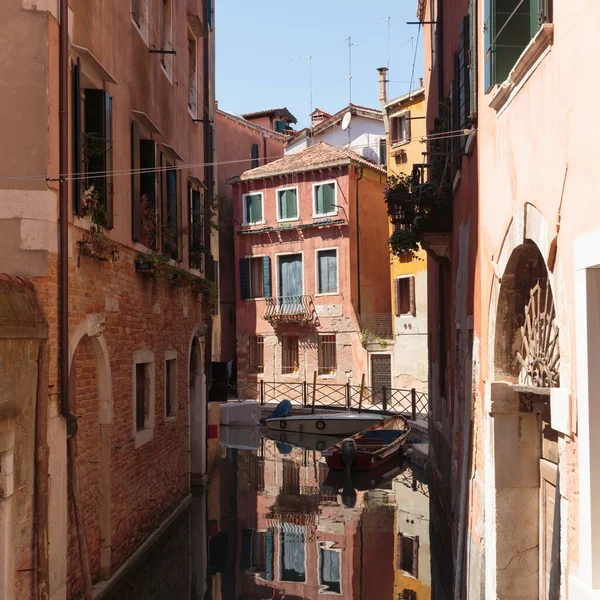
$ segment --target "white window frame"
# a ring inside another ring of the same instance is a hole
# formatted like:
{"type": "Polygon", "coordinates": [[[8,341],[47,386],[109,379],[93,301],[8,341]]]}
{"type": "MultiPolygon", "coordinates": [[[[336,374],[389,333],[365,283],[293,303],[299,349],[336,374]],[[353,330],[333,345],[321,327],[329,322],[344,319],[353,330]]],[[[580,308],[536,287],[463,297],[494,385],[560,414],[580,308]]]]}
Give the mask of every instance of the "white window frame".
{"type": "MultiPolygon", "coordinates": [[[[160,62],[162,72],[163,72],[171,84],[173,82],[173,54],[162,54],[160,62]]],[[[167,32],[167,37],[171,48],[160,48],[163,50],[168,50],[173,48],[173,10],[174,0],[168,0],[170,9],[170,14],[169,27],[164,26],[167,32]]],[[[161,13],[164,9],[163,6],[160,6],[161,13]]],[[[163,44],[163,40],[161,40],[161,45],[163,44]]],[[[162,34],[162,30],[158,33],[162,34]]],[[[163,18],[161,14],[161,19],[163,18]]]]}
{"type": "Polygon", "coordinates": [[[134,439],[134,448],[136,449],[144,445],[152,440],[155,424],[155,400],[156,396],[155,375],[155,358],[154,353],[150,350],[140,350],[133,353],[132,378],[132,431],[134,439]],[[149,381],[148,390],[149,399],[148,416],[145,422],[144,429],[138,431],[136,425],[137,392],[136,379],[136,367],[140,364],[148,364],[149,381]]]}
{"type": "Polygon", "coordinates": [[[243,225],[260,225],[266,223],[265,217],[264,202],[264,192],[260,191],[261,192],[249,192],[242,195],[243,225]],[[245,201],[248,196],[254,196],[259,194],[261,198],[261,206],[262,220],[254,222],[248,222],[247,216],[247,209],[245,201]]]}
{"type": "Polygon", "coordinates": [[[410,110],[405,109],[390,115],[390,144],[392,148],[395,148],[407,144],[411,141],[410,120],[410,110]],[[406,125],[405,129],[406,137],[400,141],[393,142],[392,137],[392,122],[394,118],[406,119],[406,125]]]}
{"type": "Polygon", "coordinates": [[[275,278],[272,272],[272,284],[274,281],[275,287],[274,294],[272,288],[272,296],[277,298],[281,297],[279,294],[279,257],[289,255],[300,255],[302,258],[302,293],[301,295],[305,296],[305,268],[304,251],[292,251],[288,252],[275,253],[274,257],[275,259],[275,278]]]}
{"type": "Polygon", "coordinates": [[[337,377],[338,365],[338,357],[337,332],[318,332],[317,353],[317,369],[318,377],[324,379],[331,378],[329,379],[337,377]],[[320,362],[321,352],[321,338],[327,336],[329,337],[332,336],[335,338],[335,366],[331,373],[320,373],[321,366],[320,362]]]}
{"type": "Polygon", "coordinates": [[[176,420],[178,415],[178,366],[178,361],[177,350],[166,350],[164,357],[164,417],[166,422],[171,422],[176,420]],[[172,402],[175,401],[171,406],[172,415],[167,414],[167,402],[166,402],[168,390],[167,389],[167,363],[170,361],[175,361],[174,372],[174,387],[175,393],[173,398],[172,396],[172,402]]]}
{"type": "Polygon", "coordinates": [[[312,183],[312,204],[313,218],[319,218],[331,216],[334,216],[338,214],[338,210],[337,206],[338,202],[338,185],[336,179],[328,180],[312,183]],[[334,185],[334,199],[335,211],[328,213],[316,213],[316,188],[322,185],[331,184],[332,182],[334,185]]]}
{"type": "Polygon", "coordinates": [[[277,222],[285,222],[296,221],[300,220],[300,213],[299,190],[299,186],[288,186],[275,189],[276,197],[276,202],[277,222]],[[285,219],[281,218],[280,212],[279,193],[288,190],[296,190],[297,210],[297,217],[293,218],[287,218],[285,219]]]}
{"type": "Polygon", "coordinates": [[[142,15],[140,15],[140,23],[138,24],[135,19],[132,12],[130,13],[131,21],[137,31],[144,41],[145,45],[149,47],[149,15],[148,0],[142,0],[142,15]]]}
{"type": "MultiPolygon", "coordinates": [[[[394,285],[397,280],[413,278],[414,282],[415,298],[414,297],[415,310],[414,315],[412,312],[404,313],[397,315],[395,313],[396,308],[395,303],[395,288],[392,290],[393,294],[393,317],[397,319],[404,319],[408,318],[412,319],[416,318],[417,314],[416,295],[416,275],[408,273],[404,275],[396,276],[394,279],[394,285]]],[[[409,305],[410,303],[410,297],[409,299],[409,305]]]]}
{"type": "Polygon", "coordinates": [[[196,50],[195,71],[194,75],[195,75],[193,87],[188,90],[188,114],[194,119],[198,119],[198,36],[194,32],[192,28],[188,24],[188,45],[192,37],[194,40],[196,50]],[[190,101],[193,92],[195,96],[193,106],[194,107],[190,107],[190,101]]]}
{"type": "Polygon", "coordinates": [[[318,594],[323,594],[339,596],[343,596],[343,578],[342,574],[343,568],[342,554],[343,554],[342,548],[333,548],[335,542],[329,541],[319,541],[317,544],[317,566],[318,588],[318,594]],[[334,592],[324,588],[324,585],[321,580],[321,549],[338,552],[340,555],[340,592],[334,592]]]}
{"type": "Polygon", "coordinates": [[[315,297],[334,296],[340,294],[339,277],[339,267],[340,263],[339,256],[339,247],[327,247],[315,249],[315,297]],[[319,292],[319,261],[318,257],[319,253],[326,251],[330,251],[335,249],[336,253],[337,268],[336,279],[336,292],[319,292]]]}

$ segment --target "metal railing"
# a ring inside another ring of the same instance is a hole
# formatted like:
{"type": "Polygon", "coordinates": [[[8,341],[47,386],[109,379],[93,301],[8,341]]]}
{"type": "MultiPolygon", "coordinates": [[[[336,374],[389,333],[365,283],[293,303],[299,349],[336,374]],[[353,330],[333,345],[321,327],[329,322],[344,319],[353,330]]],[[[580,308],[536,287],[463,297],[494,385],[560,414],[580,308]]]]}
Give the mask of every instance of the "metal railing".
{"type": "Polygon", "coordinates": [[[414,389],[376,388],[347,383],[312,383],[307,381],[289,382],[269,382],[260,380],[252,382],[238,381],[236,397],[241,400],[254,399],[262,404],[279,402],[287,399],[295,406],[344,410],[382,412],[388,414],[398,414],[413,420],[428,420],[428,394],[414,389]]]}
{"type": "Polygon", "coordinates": [[[313,299],[312,295],[302,295],[298,296],[270,297],[265,298],[266,304],[265,312],[262,318],[274,322],[303,322],[312,320],[313,316],[313,299]]]}

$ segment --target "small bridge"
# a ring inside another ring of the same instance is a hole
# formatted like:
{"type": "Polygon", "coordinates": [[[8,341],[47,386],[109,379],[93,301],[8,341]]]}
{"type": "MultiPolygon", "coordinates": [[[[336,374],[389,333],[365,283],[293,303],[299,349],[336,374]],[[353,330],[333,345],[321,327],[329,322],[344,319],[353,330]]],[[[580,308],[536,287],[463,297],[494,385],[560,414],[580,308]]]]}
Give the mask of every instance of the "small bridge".
{"type": "Polygon", "coordinates": [[[232,387],[229,394],[232,399],[245,400],[257,400],[262,404],[275,404],[283,400],[289,400],[294,407],[313,408],[321,408],[361,412],[372,412],[393,415],[401,415],[413,421],[419,420],[428,421],[428,395],[415,389],[375,388],[348,383],[302,382],[270,382],[262,381],[237,381],[237,387],[232,387]]]}

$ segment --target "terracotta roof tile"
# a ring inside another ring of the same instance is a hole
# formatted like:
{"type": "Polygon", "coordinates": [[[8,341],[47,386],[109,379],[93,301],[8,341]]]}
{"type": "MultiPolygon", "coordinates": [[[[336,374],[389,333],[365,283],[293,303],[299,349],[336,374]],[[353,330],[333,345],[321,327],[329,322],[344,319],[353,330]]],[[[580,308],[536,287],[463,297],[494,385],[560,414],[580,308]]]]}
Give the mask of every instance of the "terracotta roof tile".
{"type": "Polygon", "coordinates": [[[281,174],[310,171],[333,166],[344,165],[353,163],[370,168],[383,174],[387,174],[385,169],[367,160],[356,153],[346,148],[340,148],[321,142],[302,151],[287,156],[243,173],[239,176],[231,179],[230,183],[263,178],[281,174]]]}

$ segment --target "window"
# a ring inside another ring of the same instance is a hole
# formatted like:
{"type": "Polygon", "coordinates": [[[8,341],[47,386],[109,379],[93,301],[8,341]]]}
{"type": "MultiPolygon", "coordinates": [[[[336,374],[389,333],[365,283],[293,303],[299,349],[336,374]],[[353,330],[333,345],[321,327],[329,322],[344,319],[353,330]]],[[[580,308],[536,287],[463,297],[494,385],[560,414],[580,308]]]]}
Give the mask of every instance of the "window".
{"type": "Polygon", "coordinates": [[[416,316],[415,291],[415,280],[414,276],[409,276],[405,277],[396,278],[395,283],[394,295],[395,313],[396,316],[409,315],[416,316]]]}
{"type": "Polygon", "coordinates": [[[205,4],[206,12],[206,21],[210,30],[212,30],[213,26],[213,13],[212,0],[204,0],[205,4]]]}
{"type": "Polygon", "coordinates": [[[387,142],[386,138],[380,138],[379,143],[379,164],[384,167],[388,166],[387,165],[387,142]]]}
{"type": "Polygon", "coordinates": [[[161,24],[161,49],[163,53],[161,55],[161,65],[170,82],[172,78],[172,70],[173,54],[171,54],[174,50],[172,43],[172,0],[162,0],[162,11],[160,12],[161,24]]]}
{"type": "Polygon", "coordinates": [[[398,558],[397,569],[405,572],[418,579],[418,560],[419,540],[418,536],[414,537],[410,537],[398,534],[397,540],[398,548],[398,558]]]}
{"type": "Polygon", "coordinates": [[[336,182],[326,182],[319,184],[314,184],[313,188],[314,200],[314,216],[324,216],[337,214],[336,199],[336,182]]]}
{"type": "Polygon", "coordinates": [[[410,590],[404,590],[398,595],[398,600],[417,600],[417,595],[416,591],[410,590]]]}
{"type": "Polygon", "coordinates": [[[319,374],[324,375],[334,374],[336,370],[336,338],[335,334],[319,335],[319,374]]]}
{"type": "Polygon", "coordinates": [[[249,529],[242,529],[241,569],[257,574],[267,581],[273,581],[274,543],[274,535],[272,531],[260,531],[249,529]]]}
{"type": "Polygon", "coordinates": [[[239,263],[240,271],[240,290],[242,299],[269,297],[271,296],[271,276],[270,257],[251,257],[240,259],[239,263]]]}
{"type": "Polygon", "coordinates": [[[179,189],[180,189],[179,182],[180,171],[176,169],[174,163],[166,158],[165,154],[161,154],[161,173],[163,194],[162,195],[162,220],[163,226],[161,230],[162,244],[162,252],[175,260],[179,260],[180,240],[181,231],[179,226],[180,216],[179,189]]]}
{"type": "Polygon", "coordinates": [[[178,401],[177,384],[177,370],[176,351],[170,351],[166,354],[165,367],[165,414],[166,418],[173,418],[177,416],[178,401]]]}
{"type": "Polygon", "coordinates": [[[525,0],[521,2],[514,0],[484,0],[484,87],[486,94],[494,85],[505,81],[520,55],[541,27],[552,20],[552,0],[525,0]]]}
{"type": "Polygon", "coordinates": [[[133,383],[132,405],[133,411],[133,433],[135,440],[135,449],[152,440],[154,425],[155,381],[154,354],[151,351],[143,350],[134,352],[132,377],[133,383]]]}
{"type": "Polygon", "coordinates": [[[84,174],[84,178],[73,181],[73,209],[75,214],[82,216],[86,210],[86,204],[93,197],[100,205],[101,211],[93,217],[100,220],[99,226],[111,228],[113,224],[113,178],[111,173],[113,168],[112,98],[105,90],[91,88],[82,89],[80,60],[79,59],[73,69],[72,79],[73,91],[72,103],[73,169],[74,173],[84,174]]]}
{"type": "Polygon", "coordinates": [[[337,249],[327,249],[316,251],[317,263],[317,294],[336,294],[339,292],[338,287],[338,253],[337,249]]]}
{"type": "Polygon", "coordinates": [[[320,593],[332,593],[341,594],[341,550],[327,548],[328,542],[319,542],[319,577],[320,593]]]}
{"type": "Polygon", "coordinates": [[[197,38],[189,28],[188,30],[188,77],[189,83],[188,88],[189,92],[188,105],[189,111],[193,118],[197,118],[198,98],[198,82],[197,59],[197,38]]]}
{"type": "Polygon", "coordinates": [[[130,7],[132,20],[146,44],[148,44],[148,0],[130,0],[131,3],[130,7]]]}
{"type": "Polygon", "coordinates": [[[263,223],[263,194],[261,193],[243,194],[243,224],[256,224],[263,223]]]}
{"type": "Polygon", "coordinates": [[[280,580],[290,582],[306,582],[306,545],[305,527],[296,525],[292,528],[284,524],[280,536],[280,561],[281,575],[280,580]]]}
{"type": "Polygon", "coordinates": [[[293,187],[291,188],[284,188],[277,190],[277,217],[279,221],[293,220],[298,219],[298,187],[293,187]]]}
{"type": "Polygon", "coordinates": [[[249,372],[252,374],[264,373],[264,340],[263,336],[251,336],[249,342],[249,372]]]}
{"type": "Polygon", "coordinates": [[[252,144],[251,149],[251,168],[253,169],[258,167],[260,163],[259,160],[259,148],[258,144],[252,144]]]}
{"type": "Polygon", "coordinates": [[[282,374],[294,374],[298,372],[299,368],[299,338],[296,336],[283,336],[282,361],[282,374]]]}
{"type": "Polygon", "coordinates": [[[156,144],[150,139],[142,138],[140,123],[134,120],[132,124],[131,149],[132,163],[132,239],[153,250],[158,250],[159,244],[159,205],[157,201],[156,176],[155,170],[156,164],[156,144]]]}
{"type": "Polygon", "coordinates": [[[249,457],[249,471],[250,489],[259,492],[263,492],[265,488],[265,483],[264,479],[265,471],[265,463],[264,458],[260,457],[255,454],[251,454],[249,457]]]}
{"type": "Polygon", "coordinates": [[[204,240],[205,236],[204,227],[204,222],[202,216],[202,197],[201,193],[194,185],[190,183],[189,190],[189,206],[190,226],[189,237],[190,235],[189,249],[190,253],[189,257],[190,267],[203,271],[204,263],[204,240]]]}
{"type": "Polygon", "coordinates": [[[298,302],[303,294],[303,258],[302,254],[278,255],[278,294],[280,298],[294,298],[294,302],[298,302]]]}
{"type": "Polygon", "coordinates": [[[391,117],[390,134],[392,145],[406,142],[410,140],[410,113],[408,112],[403,113],[403,114],[391,117]]]}

